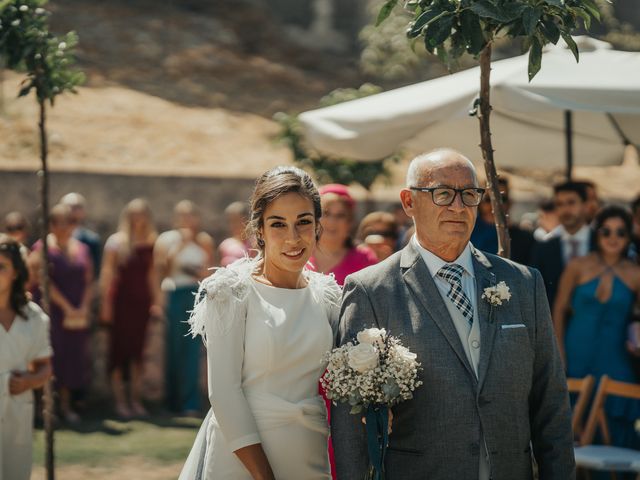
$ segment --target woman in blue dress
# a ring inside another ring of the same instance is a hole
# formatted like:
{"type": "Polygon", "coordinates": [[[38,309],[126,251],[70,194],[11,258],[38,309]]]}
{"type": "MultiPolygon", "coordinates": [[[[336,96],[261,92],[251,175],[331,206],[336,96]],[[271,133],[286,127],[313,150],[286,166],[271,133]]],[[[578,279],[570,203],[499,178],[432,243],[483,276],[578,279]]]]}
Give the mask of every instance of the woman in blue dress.
{"type": "MultiPolygon", "coordinates": [[[[553,312],[553,317],[560,346],[564,349],[568,377],[581,378],[590,374],[598,379],[605,374],[615,380],[632,383],[637,382],[632,366],[630,353],[636,353],[636,348],[628,343],[628,328],[633,319],[640,291],[640,268],[626,257],[631,237],[632,220],[630,214],[624,209],[614,205],[602,209],[595,218],[596,251],[571,261],[562,275],[553,312]]],[[[613,445],[635,448],[640,446],[634,427],[634,421],[640,417],[640,402],[611,397],[605,405],[613,445]]]]}

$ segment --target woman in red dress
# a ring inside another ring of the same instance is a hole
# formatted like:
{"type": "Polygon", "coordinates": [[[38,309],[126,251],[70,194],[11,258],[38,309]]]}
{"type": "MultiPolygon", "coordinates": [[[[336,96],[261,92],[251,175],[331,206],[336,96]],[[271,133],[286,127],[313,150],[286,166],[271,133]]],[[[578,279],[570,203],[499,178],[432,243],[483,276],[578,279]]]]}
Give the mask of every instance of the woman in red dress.
{"type": "MultiPolygon", "coordinates": [[[[338,285],[343,286],[346,276],[378,262],[376,255],[371,249],[364,245],[355,245],[352,236],[356,203],[345,185],[339,184],[327,184],[318,189],[321,197],[322,215],[320,222],[322,230],[315,252],[309,260],[308,266],[315,271],[333,275],[338,285]]],[[[336,479],[336,475],[332,442],[330,438],[328,448],[333,480],[336,479]]],[[[328,413],[328,420],[330,420],[331,405],[320,385],[319,391],[325,399],[328,413]]]]}
{"type": "Polygon", "coordinates": [[[157,235],[147,202],[141,199],[134,199],[123,210],[118,231],[109,237],[105,245],[100,280],[100,287],[102,300],[100,316],[102,322],[111,326],[111,334],[109,368],[116,412],[119,417],[145,416],[147,413],[142,403],[141,389],[142,359],[148,323],[152,313],[160,313],[160,308],[155,300],[159,299],[153,266],[153,248],[157,235]],[[126,391],[125,382],[129,380],[129,392],[126,391]]]}

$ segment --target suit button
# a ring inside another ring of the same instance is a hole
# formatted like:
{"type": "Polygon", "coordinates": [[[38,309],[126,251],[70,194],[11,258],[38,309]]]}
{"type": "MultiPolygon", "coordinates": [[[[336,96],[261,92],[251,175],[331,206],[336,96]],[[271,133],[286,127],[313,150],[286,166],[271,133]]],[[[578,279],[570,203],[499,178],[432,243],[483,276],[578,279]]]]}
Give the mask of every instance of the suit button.
{"type": "Polygon", "coordinates": [[[492,402],[481,394],[478,399],[478,403],[480,406],[484,406],[492,402]]]}
{"type": "Polygon", "coordinates": [[[473,339],[475,340],[472,340],[471,345],[474,349],[478,349],[480,345],[480,343],[477,339],[473,339]]]}

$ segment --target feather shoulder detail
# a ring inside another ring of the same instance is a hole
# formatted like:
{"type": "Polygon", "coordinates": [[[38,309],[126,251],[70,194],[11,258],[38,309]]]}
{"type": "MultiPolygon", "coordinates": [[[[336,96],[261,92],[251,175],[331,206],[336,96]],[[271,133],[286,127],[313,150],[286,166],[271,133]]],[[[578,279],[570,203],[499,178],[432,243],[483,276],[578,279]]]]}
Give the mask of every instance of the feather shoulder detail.
{"type": "Polygon", "coordinates": [[[308,269],[305,273],[309,282],[309,286],[315,298],[323,303],[328,307],[333,307],[340,306],[342,291],[341,287],[337,283],[333,274],[325,274],[317,272],[308,269]]]}
{"type": "Polygon", "coordinates": [[[249,292],[251,277],[256,267],[256,261],[247,257],[236,261],[226,267],[217,268],[214,273],[200,282],[193,309],[190,313],[189,324],[191,337],[201,336],[205,342],[207,335],[224,335],[229,332],[234,323],[238,310],[243,304],[249,292]]]}

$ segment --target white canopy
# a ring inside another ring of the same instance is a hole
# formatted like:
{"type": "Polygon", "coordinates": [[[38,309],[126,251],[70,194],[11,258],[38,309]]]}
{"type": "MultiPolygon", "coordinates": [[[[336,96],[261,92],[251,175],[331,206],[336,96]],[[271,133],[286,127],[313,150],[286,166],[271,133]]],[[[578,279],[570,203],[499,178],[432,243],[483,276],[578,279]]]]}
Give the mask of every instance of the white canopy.
{"type": "MultiPolygon", "coordinates": [[[[581,61],[577,63],[568,49],[555,47],[544,54],[542,68],[532,82],[527,81],[527,55],[492,62],[492,110],[491,125],[497,165],[501,167],[526,167],[559,168],[563,166],[565,155],[565,111],[573,111],[573,144],[575,163],[581,165],[615,165],[621,163],[625,139],[640,146],[640,53],[616,51],[608,44],[585,37],[577,37],[581,61]]],[[[413,152],[420,152],[443,146],[455,148],[478,160],[480,139],[478,120],[467,115],[479,90],[480,74],[478,66],[461,72],[371,96],[304,113],[299,116],[310,144],[322,152],[365,161],[380,159],[404,147],[413,152]]]]}

